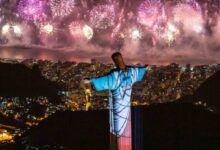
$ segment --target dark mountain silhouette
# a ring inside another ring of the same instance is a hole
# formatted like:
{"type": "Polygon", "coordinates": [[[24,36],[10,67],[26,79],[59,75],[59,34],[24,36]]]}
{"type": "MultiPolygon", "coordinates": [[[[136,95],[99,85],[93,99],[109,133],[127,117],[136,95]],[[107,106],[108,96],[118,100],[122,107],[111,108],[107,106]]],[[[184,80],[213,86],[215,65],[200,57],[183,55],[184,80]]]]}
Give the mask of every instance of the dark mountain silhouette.
{"type": "MultiPolygon", "coordinates": [[[[219,150],[220,146],[220,116],[205,109],[204,107],[192,105],[188,103],[184,104],[176,103],[168,103],[166,104],[161,104],[149,106],[143,108],[143,150],[147,149],[156,150],[184,150],[188,149],[201,150],[219,150]]],[[[60,147],[64,147],[65,149],[76,150],[109,150],[109,139],[108,110],[104,111],[76,112],[60,112],[55,114],[44,121],[40,125],[29,130],[16,140],[15,144],[8,145],[3,149],[23,149],[26,145],[30,145],[44,149],[54,149],[53,146],[60,147]],[[44,146],[50,144],[50,148],[44,146]]],[[[136,107],[135,109],[140,109],[136,107]]]]}
{"type": "Polygon", "coordinates": [[[172,103],[153,105],[145,108],[143,112],[143,146],[143,150],[148,150],[146,149],[155,150],[192,150],[190,149],[197,150],[220,150],[220,115],[211,112],[201,106],[197,106],[189,104],[190,103],[182,104],[173,102],[172,103]]]}
{"type": "Polygon", "coordinates": [[[198,102],[200,101],[204,104],[202,105],[207,105],[208,108],[212,109],[212,110],[217,112],[220,113],[220,70],[219,70],[212,76],[205,81],[195,92],[193,96],[194,96],[194,101],[198,102]]]}
{"type": "Polygon", "coordinates": [[[37,117],[44,117],[45,113],[46,113],[46,109],[47,107],[42,105],[37,102],[32,102],[31,105],[29,113],[30,114],[37,117]]]}
{"type": "Polygon", "coordinates": [[[51,81],[47,79],[42,76],[37,65],[33,66],[33,68],[31,69],[22,64],[18,64],[0,63],[0,91],[0,95],[4,97],[32,97],[45,96],[52,102],[59,102],[60,98],[57,94],[61,87],[56,84],[56,83],[51,81]]]}
{"type": "Polygon", "coordinates": [[[176,102],[179,103],[189,103],[194,105],[198,105],[202,106],[208,110],[213,112],[215,113],[219,113],[220,115],[220,70],[218,71],[204,82],[201,85],[193,94],[194,95],[188,95],[181,98],[176,102]]]}
{"type": "Polygon", "coordinates": [[[108,114],[108,110],[102,111],[80,112],[72,112],[68,111],[64,112],[58,112],[42,122],[39,126],[34,127],[22,135],[15,144],[11,144],[4,149],[16,149],[18,148],[23,149],[27,146],[21,143],[29,143],[29,145],[41,147],[43,149],[54,149],[54,145],[58,147],[62,146],[66,149],[75,150],[107,150],[109,147],[109,133],[108,114]],[[49,147],[45,147],[45,145],[52,145],[49,147]]]}

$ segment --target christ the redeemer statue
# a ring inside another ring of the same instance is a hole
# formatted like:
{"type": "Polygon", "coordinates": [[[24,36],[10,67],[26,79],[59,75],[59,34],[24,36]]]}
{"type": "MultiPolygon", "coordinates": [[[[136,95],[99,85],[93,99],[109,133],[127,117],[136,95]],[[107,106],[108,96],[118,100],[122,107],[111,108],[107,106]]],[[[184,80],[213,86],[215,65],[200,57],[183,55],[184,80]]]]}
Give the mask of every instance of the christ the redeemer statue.
{"type": "Polygon", "coordinates": [[[99,77],[89,79],[81,81],[81,86],[85,89],[89,87],[94,89],[97,91],[105,90],[109,90],[109,99],[110,119],[110,134],[111,132],[110,140],[111,150],[131,150],[132,148],[131,123],[130,102],[132,89],[132,85],[137,81],[141,81],[148,67],[134,67],[126,66],[123,60],[121,53],[117,52],[112,55],[112,58],[117,68],[112,70],[111,72],[106,75],[99,77]]]}

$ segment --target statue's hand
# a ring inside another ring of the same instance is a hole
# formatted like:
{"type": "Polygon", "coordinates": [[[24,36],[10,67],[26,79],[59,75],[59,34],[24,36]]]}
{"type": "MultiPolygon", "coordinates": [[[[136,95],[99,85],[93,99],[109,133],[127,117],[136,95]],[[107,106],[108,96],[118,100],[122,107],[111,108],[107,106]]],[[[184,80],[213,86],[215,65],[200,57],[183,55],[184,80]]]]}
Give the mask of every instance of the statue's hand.
{"type": "Polygon", "coordinates": [[[147,64],[146,69],[150,74],[152,71],[152,69],[150,65],[148,65],[147,64]]]}
{"type": "Polygon", "coordinates": [[[86,79],[82,79],[84,80],[81,80],[80,85],[81,88],[85,90],[87,89],[91,89],[91,84],[90,80],[86,79]]]}

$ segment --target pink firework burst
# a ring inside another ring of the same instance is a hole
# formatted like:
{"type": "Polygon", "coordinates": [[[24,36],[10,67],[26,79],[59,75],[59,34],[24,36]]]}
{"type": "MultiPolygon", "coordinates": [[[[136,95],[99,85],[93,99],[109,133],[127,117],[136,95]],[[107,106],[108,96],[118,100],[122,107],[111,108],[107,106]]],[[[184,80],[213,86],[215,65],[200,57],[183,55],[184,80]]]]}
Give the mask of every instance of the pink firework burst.
{"type": "Polygon", "coordinates": [[[70,15],[72,13],[73,9],[74,8],[76,3],[75,4],[75,0],[49,0],[49,4],[52,12],[52,15],[55,17],[64,17],[70,15]]]}
{"type": "Polygon", "coordinates": [[[196,11],[200,11],[201,13],[201,7],[197,0],[180,0],[180,3],[187,4],[194,8],[196,11]]]}
{"type": "Polygon", "coordinates": [[[55,26],[52,24],[48,22],[47,23],[43,23],[39,25],[40,29],[39,27],[40,31],[40,33],[46,36],[50,36],[54,34],[53,33],[55,32],[55,26]]]}
{"type": "Polygon", "coordinates": [[[89,26],[83,23],[76,21],[74,21],[69,24],[69,29],[70,33],[73,38],[83,38],[89,40],[91,40],[93,36],[93,29],[89,26]]]}
{"type": "Polygon", "coordinates": [[[91,24],[93,28],[98,29],[106,29],[115,25],[115,21],[116,17],[114,6],[110,4],[106,5],[99,5],[94,7],[90,12],[90,17],[89,21],[91,24]]]}
{"type": "Polygon", "coordinates": [[[82,25],[78,22],[74,21],[70,23],[69,26],[69,30],[71,35],[75,37],[76,36],[78,36],[82,34],[82,25]]]}
{"type": "Polygon", "coordinates": [[[189,5],[185,4],[178,4],[173,10],[174,22],[181,23],[185,32],[191,33],[195,32],[196,33],[201,33],[203,31],[204,23],[205,23],[202,16],[201,12],[194,9],[189,5]]]}
{"type": "Polygon", "coordinates": [[[162,6],[163,6],[160,0],[145,0],[145,1],[141,3],[138,9],[138,14],[136,15],[138,15],[137,19],[139,23],[150,27],[154,24],[161,15],[162,10],[162,6]]]}
{"type": "Polygon", "coordinates": [[[20,16],[26,20],[30,21],[31,20],[37,20],[44,16],[45,15],[44,11],[45,13],[45,5],[43,0],[20,0],[17,7],[18,13],[20,16]]]}

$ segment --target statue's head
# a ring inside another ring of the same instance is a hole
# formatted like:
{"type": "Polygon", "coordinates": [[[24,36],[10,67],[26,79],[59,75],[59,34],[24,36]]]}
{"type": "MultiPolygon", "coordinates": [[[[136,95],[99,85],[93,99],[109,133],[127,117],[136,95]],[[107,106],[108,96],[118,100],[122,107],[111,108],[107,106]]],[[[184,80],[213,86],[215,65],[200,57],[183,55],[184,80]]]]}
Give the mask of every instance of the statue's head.
{"type": "Polygon", "coordinates": [[[120,52],[116,52],[112,54],[112,59],[116,66],[117,67],[121,70],[124,70],[122,71],[126,70],[126,66],[123,59],[122,54],[120,52]]]}

